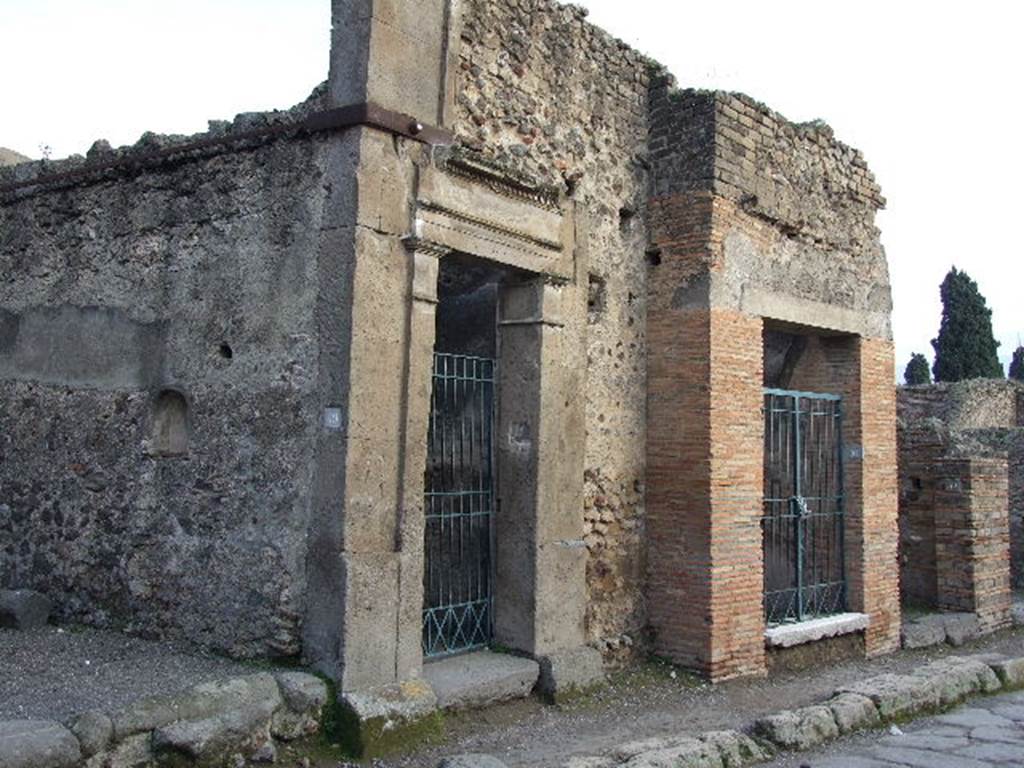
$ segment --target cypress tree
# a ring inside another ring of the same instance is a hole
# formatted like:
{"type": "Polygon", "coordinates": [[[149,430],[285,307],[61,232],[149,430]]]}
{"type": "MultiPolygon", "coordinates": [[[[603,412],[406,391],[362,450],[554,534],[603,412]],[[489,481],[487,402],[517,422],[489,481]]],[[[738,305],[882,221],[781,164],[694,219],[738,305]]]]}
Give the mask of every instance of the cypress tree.
{"type": "Polygon", "coordinates": [[[941,325],[937,338],[931,342],[936,354],[933,369],[935,381],[950,382],[974,378],[1003,378],[1004,374],[997,352],[998,344],[994,338],[991,323],[991,313],[975,282],[964,272],[958,271],[954,266],[946,276],[940,287],[940,294],[943,306],[941,325]]]}
{"type": "Polygon", "coordinates": [[[1014,352],[1009,368],[1009,378],[1019,381],[1024,382],[1024,346],[1019,345],[1014,352]]]}
{"type": "Polygon", "coordinates": [[[904,371],[904,380],[907,385],[915,385],[928,384],[932,383],[931,374],[927,360],[923,354],[919,353],[913,353],[904,371]]]}

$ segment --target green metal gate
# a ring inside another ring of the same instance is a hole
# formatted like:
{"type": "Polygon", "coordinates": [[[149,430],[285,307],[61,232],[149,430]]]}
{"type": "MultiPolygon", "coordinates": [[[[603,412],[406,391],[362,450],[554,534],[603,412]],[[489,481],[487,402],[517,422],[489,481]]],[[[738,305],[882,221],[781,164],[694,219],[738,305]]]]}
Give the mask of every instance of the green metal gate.
{"type": "Polygon", "coordinates": [[[845,612],[846,590],[844,559],[844,503],[842,470],[841,397],[834,395],[771,389],[765,389],[765,428],[763,530],[764,562],[764,605],[768,626],[845,612]]]}
{"type": "Polygon", "coordinates": [[[424,656],[441,656],[488,645],[493,636],[493,523],[495,504],[495,480],[493,438],[496,360],[435,352],[428,440],[428,458],[425,479],[425,556],[422,640],[424,656]]]}

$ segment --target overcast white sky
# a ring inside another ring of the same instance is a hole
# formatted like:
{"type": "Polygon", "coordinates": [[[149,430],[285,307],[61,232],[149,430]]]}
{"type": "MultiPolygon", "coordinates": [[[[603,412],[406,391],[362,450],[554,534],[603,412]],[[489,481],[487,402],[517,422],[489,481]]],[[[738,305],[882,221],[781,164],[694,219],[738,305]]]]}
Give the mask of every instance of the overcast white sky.
{"type": "MultiPolygon", "coordinates": [[[[584,0],[594,22],[670,67],[682,85],[744,91],[798,122],[820,117],[830,123],[840,139],[863,150],[890,203],[879,218],[894,283],[897,364],[900,374],[912,350],[930,354],[940,318],[938,286],[951,264],[968,271],[989,302],[1004,364],[1024,334],[1024,262],[1016,232],[1024,164],[1019,138],[1024,120],[1021,84],[1024,65],[1019,4],[993,0],[971,2],[756,0],[704,3],[656,0],[584,0]]],[[[304,98],[327,75],[329,0],[0,0],[0,144],[36,158],[47,144],[55,157],[84,152],[100,136],[116,145],[134,143],[143,132],[190,133],[204,130],[206,119],[231,118],[236,112],[288,107],[304,98]]]]}

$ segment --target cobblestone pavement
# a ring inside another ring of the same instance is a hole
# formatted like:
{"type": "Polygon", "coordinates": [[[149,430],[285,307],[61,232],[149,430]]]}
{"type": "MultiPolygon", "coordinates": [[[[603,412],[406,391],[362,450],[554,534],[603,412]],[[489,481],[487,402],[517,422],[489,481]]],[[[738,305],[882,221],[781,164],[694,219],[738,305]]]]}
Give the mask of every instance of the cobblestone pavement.
{"type": "Polygon", "coordinates": [[[786,756],[766,765],[772,768],[950,768],[1005,768],[1009,766],[1024,766],[1024,691],[976,699],[947,714],[916,721],[906,726],[902,733],[882,731],[837,741],[827,748],[786,756]]]}

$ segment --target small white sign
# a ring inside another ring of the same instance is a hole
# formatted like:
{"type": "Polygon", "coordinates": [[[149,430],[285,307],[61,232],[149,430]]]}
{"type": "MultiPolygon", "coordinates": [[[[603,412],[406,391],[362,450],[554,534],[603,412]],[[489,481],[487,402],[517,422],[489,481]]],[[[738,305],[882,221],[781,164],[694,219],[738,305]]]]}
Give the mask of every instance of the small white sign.
{"type": "Polygon", "coordinates": [[[342,413],[340,408],[336,407],[328,407],[324,409],[323,423],[326,430],[337,431],[342,428],[342,413]]]}

